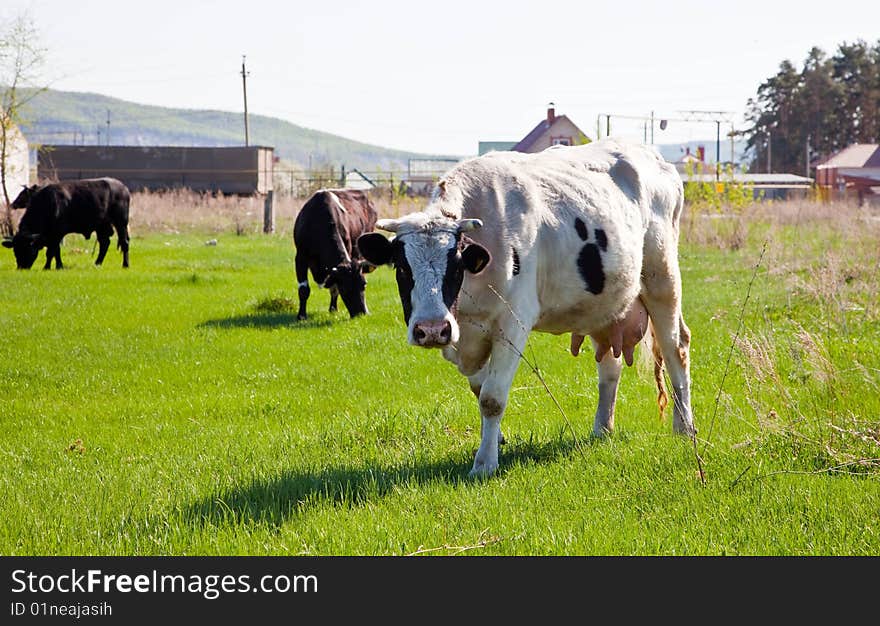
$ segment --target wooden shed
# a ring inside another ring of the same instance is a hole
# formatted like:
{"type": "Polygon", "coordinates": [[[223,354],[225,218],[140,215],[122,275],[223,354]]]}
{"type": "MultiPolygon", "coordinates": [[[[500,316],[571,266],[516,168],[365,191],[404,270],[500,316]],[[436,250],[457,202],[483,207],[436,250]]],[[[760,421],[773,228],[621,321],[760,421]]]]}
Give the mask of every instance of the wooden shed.
{"type": "Polygon", "coordinates": [[[143,190],[155,191],[184,188],[195,191],[239,195],[268,194],[273,188],[274,148],[265,146],[217,147],[126,146],[43,145],[38,154],[38,176],[40,180],[63,180],[109,176],[122,180],[132,191],[143,190]]]}

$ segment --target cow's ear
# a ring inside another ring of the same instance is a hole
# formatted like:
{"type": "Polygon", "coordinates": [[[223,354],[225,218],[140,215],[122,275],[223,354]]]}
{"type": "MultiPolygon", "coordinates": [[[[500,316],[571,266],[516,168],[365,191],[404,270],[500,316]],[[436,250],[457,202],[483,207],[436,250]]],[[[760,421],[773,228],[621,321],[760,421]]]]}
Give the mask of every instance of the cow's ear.
{"type": "Polygon", "coordinates": [[[479,274],[489,263],[491,256],[487,249],[479,244],[475,243],[470,243],[464,247],[461,256],[465,269],[473,274],[479,274]]]}
{"type": "Polygon", "coordinates": [[[391,242],[383,235],[379,233],[367,233],[360,236],[357,241],[357,246],[360,253],[369,263],[375,266],[383,265],[391,263],[393,250],[391,242]]]}
{"type": "Polygon", "coordinates": [[[11,239],[4,239],[2,242],[2,246],[6,248],[13,248],[13,240],[11,239]]]}
{"type": "Polygon", "coordinates": [[[371,263],[367,261],[361,261],[359,266],[360,270],[363,274],[367,274],[373,272],[377,267],[371,263]]]}
{"type": "Polygon", "coordinates": [[[330,271],[323,284],[323,288],[329,288],[337,283],[337,275],[338,271],[336,267],[333,267],[330,271]]]}

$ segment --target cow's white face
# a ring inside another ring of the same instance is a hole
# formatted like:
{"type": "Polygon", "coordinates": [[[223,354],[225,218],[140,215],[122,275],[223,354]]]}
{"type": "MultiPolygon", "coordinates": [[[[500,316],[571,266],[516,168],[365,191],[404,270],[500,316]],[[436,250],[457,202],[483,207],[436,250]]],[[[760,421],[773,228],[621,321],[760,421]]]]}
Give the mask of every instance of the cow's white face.
{"type": "Polygon", "coordinates": [[[407,337],[410,344],[423,347],[441,347],[458,342],[459,330],[456,318],[457,300],[466,271],[476,274],[483,270],[490,260],[488,250],[464,237],[462,233],[482,225],[479,220],[440,220],[421,214],[413,214],[400,220],[380,220],[376,227],[398,234],[390,241],[379,233],[363,234],[358,241],[358,248],[366,260],[376,265],[390,264],[394,266],[405,320],[408,327],[407,337]]]}

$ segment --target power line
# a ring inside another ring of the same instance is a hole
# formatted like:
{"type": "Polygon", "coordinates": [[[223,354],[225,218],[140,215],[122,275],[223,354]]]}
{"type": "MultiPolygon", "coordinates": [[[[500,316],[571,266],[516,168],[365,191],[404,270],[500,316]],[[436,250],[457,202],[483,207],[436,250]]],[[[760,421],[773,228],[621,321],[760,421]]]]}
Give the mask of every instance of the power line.
{"type": "Polygon", "coordinates": [[[716,125],[716,181],[720,179],[720,126],[722,122],[731,123],[731,131],[733,131],[733,123],[732,116],[736,113],[728,111],[718,111],[691,110],[687,111],[678,111],[685,116],[686,121],[703,122],[714,122],[716,125]]]}

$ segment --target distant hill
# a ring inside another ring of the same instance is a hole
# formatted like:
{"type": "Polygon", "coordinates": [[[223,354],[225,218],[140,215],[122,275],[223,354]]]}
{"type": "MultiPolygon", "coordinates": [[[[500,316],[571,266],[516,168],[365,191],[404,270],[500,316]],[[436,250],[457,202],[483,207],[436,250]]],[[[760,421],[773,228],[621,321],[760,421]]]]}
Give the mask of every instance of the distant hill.
{"type": "MultiPolygon", "coordinates": [[[[110,142],[114,145],[225,146],[243,146],[243,113],[211,110],[180,109],[138,104],[94,93],[49,90],[39,94],[28,103],[24,116],[31,122],[21,127],[29,142],[41,144],[107,144],[107,111],[110,115],[110,142]]],[[[249,118],[250,144],[275,147],[276,156],[301,166],[344,165],[350,169],[398,171],[406,169],[410,158],[456,158],[455,155],[436,155],[415,153],[362,143],[339,136],[299,126],[277,118],[251,114],[249,118]]],[[[684,156],[686,148],[695,154],[699,145],[705,146],[707,162],[715,162],[715,140],[707,139],[683,144],[658,144],[657,148],[666,159],[673,162],[684,156]]],[[[726,139],[721,142],[721,161],[730,160],[730,142],[726,139]]],[[[736,162],[742,162],[745,141],[737,140],[735,147],[736,162]]]]}
{"type": "MultiPolygon", "coordinates": [[[[31,122],[21,128],[30,143],[51,144],[105,144],[107,140],[107,116],[110,115],[110,144],[115,145],[217,146],[238,146],[244,144],[243,114],[224,111],[179,109],[137,104],[98,94],[49,90],[39,94],[28,103],[24,116],[31,122]]],[[[431,155],[408,152],[362,143],[331,134],[302,127],[280,119],[250,114],[249,119],[249,144],[274,147],[277,156],[305,167],[331,164],[367,170],[405,170],[409,158],[435,158],[442,155],[431,155]]]]}

